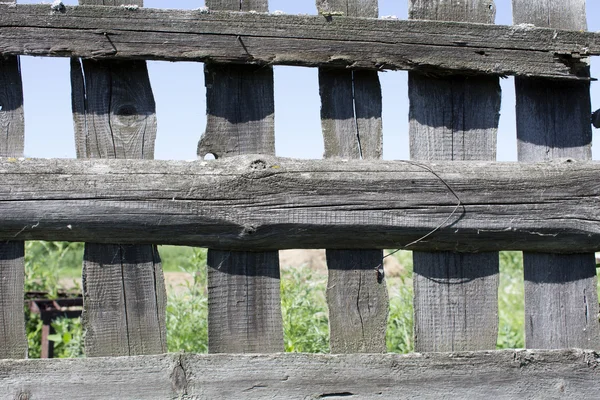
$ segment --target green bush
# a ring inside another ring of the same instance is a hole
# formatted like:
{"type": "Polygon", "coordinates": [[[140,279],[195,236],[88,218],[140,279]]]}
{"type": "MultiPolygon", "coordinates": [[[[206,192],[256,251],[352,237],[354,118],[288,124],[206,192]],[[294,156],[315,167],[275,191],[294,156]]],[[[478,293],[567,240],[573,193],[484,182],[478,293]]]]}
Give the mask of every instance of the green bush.
{"type": "Polygon", "coordinates": [[[389,277],[386,279],[388,288],[389,298],[389,309],[388,322],[386,334],[387,351],[389,352],[405,354],[414,351],[413,326],[413,293],[412,276],[413,272],[412,253],[406,250],[393,254],[403,267],[403,273],[396,277],[389,277]]]}
{"type": "MultiPolygon", "coordinates": [[[[167,347],[170,352],[183,351],[197,353],[208,353],[208,324],[207,280],[206,249],[193,249],[190,258],[181,260],[176,266],[183,272],[190,273],[193,279],[177,289],[171,288],[168,292],[166,326],[167,324],[167,347]]],[[[171,268],[176,267],[172,264],[171,268]]]]}
{"type": "Polygon", "coordinates": [[[328,311],[325,298],[327,276],[322,274],[318,275],[313,273],[308,267],[303,266],[295,269],[287,268],[282,269],[281,284],[281,294],[285,352],[322,353],[329,353],[329,332],[328,311]]]}
{"type": "MultiPolygon", "coordinates": [[[[46,297],[50,299],[56,299],[62,290],[59,280],[59,276],[72,275],[68,273],[64,274],[65,270],[69,271],[74,269],[77,264],[81,270],[83,251],[83,243],[77,243],[29,241],[25,246],[25,291],[47,293],[46,297]]],[[[54,358],[68,358],[79,357],[83,355],[82,327],[80,319],[59,318],[52,323],[52,327],[56,333],[48,337],[54,342],[54,358]]],[[[25,306],[26,331],[29,349],[28,354],[29,358],[39,358],[41,354],[41,334],[43,325],[39,314],[34,314],[25,306]]]]}
{"type": "MultiPolygon", "coordinates": [[[[161,246],[159,250],[162,256],[164,268],[168,271],[182,271],[191,274],[193,279],[175,290],[168,290],[167,317],[167,345],[170,352],[182,351],[206,354],[208,345],[206,274],[206,250],[182,247],[161,246]]],[[[328,311],[325,296],[327,277],[325,273],[314,271],[307,267],[294,268],[282,268],[281,279],[282,312],[285,350],[289,352],[329,353],[328,311]]],[[[60,290],[59,276],[80,277],[83,251],[83,243],[39,242],[27,242],[25,261],[25,291],[47,292],[49,298],[55,298],[60,290]]],[[[522,348],[524,344],[524,320],[522,256],[520,252],[500,252],[499,325],[498,348],[522,348]]],[[[401,275],[387,278],[390,301],[388,324],[386,339],[388,352],[407,353],[413,351],[413,318],[412,253],[404,251],[394,255],[404,267],[401,275]]],[[[82,327],[79,319],[59,319],[52,325],[57,333],[49,337],[55,342],[55,357],[80,357],[83,353],[82,327]]],[[[39,357],[42,324],[39,315],[33,314],[26,307],[27,332],[30,358],[39,357]]]]}
{"type": "Polygon", "coordinates": [[[522,263],[522,252],[511,251],[511,252],[500,252],[500,274],[499,297],[499,331],[497,344],[497,348],[501,349],[506,348],[525,348],[524,320],[524,281],[522,263]]]}

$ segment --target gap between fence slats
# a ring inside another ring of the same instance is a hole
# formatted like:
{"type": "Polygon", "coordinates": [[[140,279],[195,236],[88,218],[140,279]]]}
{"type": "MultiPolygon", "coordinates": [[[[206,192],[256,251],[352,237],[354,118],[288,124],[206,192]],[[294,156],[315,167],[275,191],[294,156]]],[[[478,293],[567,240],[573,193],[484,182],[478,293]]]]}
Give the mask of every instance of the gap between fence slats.
{"type": "MultiPolygon", "coordinates": [[[[498,331],[498,306],[499,258],[498,253],[485,253],[473,255],[448,252],[442,253],[414,252],[414,327],[416,351],[458,351],[495,349],[498,331]]],[[[468,77],[456,76],[440,79],[409,71],[410,127],[410,151],[412,160],[496,160],[496,140],[501,98],[498,77],[468,77]]],[[[481,0],[451,1],[437,0],[433,1],[411,0],[409,4],[409,18],[494,23],[495,12],[493,2],[481,0]]]]}
{"type": "MultiPolygon", "coordinates": [[[[160,259],[155,245],[127,245],[86,243],[83,264],[83,286],[84,308],[82,319],[85,332],[85,351],[87,356],[120,356],[164,353],[166,349],[166,292],[160,259]]],[[[145,61],[102,61],[71,59],[72,101],[77,153],[78,158],[132,158],[153,159],[156,125],[155,105],[145,61]]],[[[79,0],[81,5],[130,5],[143,6],[143,0],[79,0]]]]}
{"type": "MultiPolygon", "coordinates": [[[[4,241],[0,243],[0,327],[0,358],[25,358],[27,354],[27,343],[23,308],[24,294],[24,242],[4,241]]],[[[23,92],[19,61],[17,56],[0,57],[0,157],[22,157],[24,150],[24,127],[23,92]]]]}
{"type": "MultiPolygon", "coordinates": [[[[388,308],[388,296],[383,271],[383,250],[330,250],[326,252],[328,270],[327,299],[329,312],[330,348],[332,353],[380,353],[386,351],[386,331],[388,308]]],[[[324,140],[325,157],[351,159],[379,159],[382,155],[381,90],[377,71],[354,71],[342,69],[319,68],[319,83],[321,102],[321,122],[324,140]]],[[[378,0],[317,0],[317,7],[320,13],[333,12],[343,12],[345,16],[378,18],[378,0]]]]}
{"type": "MultiPolygon", "coordinates": [[[[281,311],[279,257],[277,251],[257,253],[213,250],[208,250],[208,331],[210,353],[269,353],[283,351],[283,325],[281,311]]],[[[207,128],[199,143],[198,154],[201,158],[209,152],[219,158],[242,154],[255,153],[274,155],[274,87],[272,66],[240,66],[208,63],[204,66],[207,91],[207,128]]],[[[267,0],[207,0],[206,4],[209,9],[268,12],[267,0]]],[[[247,39],[238,36],[237,40],[242,48],[247,39]]]]}
{"type": "MultiPolygon", "coordinates": [[[[600,344],[600,327],[598,319],[598,304],[596,266],[594,254],[561,255],[524,253],[526,348],[598,348],[600,344]]],[[[532,79],[519,78],[515,79],[518,156],[520,161],[541,161],[561,157],[570,157],[576,159],[591,159],[591,149],[592,135],[590,121],[591,112],[589,83],[564,84],[543,79],[532,79]]],[[[581,30],[587,30],[585,0],[513,0],[514,24],[528,23],[551,28],[581,30]]]]}

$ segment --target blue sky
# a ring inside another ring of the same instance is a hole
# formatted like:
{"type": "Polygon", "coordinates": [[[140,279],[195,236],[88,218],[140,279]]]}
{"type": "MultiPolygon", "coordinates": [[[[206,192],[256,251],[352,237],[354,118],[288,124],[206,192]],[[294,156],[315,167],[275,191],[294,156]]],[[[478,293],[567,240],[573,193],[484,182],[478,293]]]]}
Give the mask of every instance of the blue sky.
{"type": "MultiPolygon", "coordinates": [[[[27,157],[75,157],[70,98],[69,64],[66,58],[21,57],[25,101],[26,134],[25,153],[27,157]]],[[[158,130],[155,157],[159,159],[174,159],[191,160],[196,158],[196,145],[204,130],[206,122],[205,113],[206,109],[203,67],[201,63],[180,62],[176,63],[149,61],[148,66],[157,106],[158,130]]],[[[320,104],[316,69],[310,68],[275,66],[275,97],[276,151],[279,156],[317,159],[322,157],[323,147],[320,124],[320,104]]],[[[407,73],[402,71],[380,72],[383,99],[384,159],[408,159],[408,100],[407,73]]],[[[513,161],[517,159],[514,109],[515,105],[513,79],[501,79],[503,93],[500,126],[498,136],[498,161],[513,161]]],[[[279,10],[292,14],[316,14],[315,0],[269,0],[270,12],[279,10]]],[[[145,7],[190,9],[204,6],[204,0],[145,0],[145,7]]],[[[407,0],[379,0],[380,16],[394,15],[401,19],[407,19],[407,0]]],[[[587,0],[588,30],[600,32],[600,0],[587,0]]],[[[495,0],[497,11],[496,24],[512,24],[511,0],[495,0]]],[[[600,83],[596,82],[592,84],[592,109],[600,109],[600,83]]],[[[592,76],[600,78],[600,58],[592,58],[592,76]]],[[[600,142],[596,139],[600,132],[596,130],[593,149],[594,160],[600,159],[600,142]]],[[[78,0],[62,0],[66,5],[75,5],[78,0]]],[[[28,0],[17,0],[19,4],[43,2],[28,0]]]]}

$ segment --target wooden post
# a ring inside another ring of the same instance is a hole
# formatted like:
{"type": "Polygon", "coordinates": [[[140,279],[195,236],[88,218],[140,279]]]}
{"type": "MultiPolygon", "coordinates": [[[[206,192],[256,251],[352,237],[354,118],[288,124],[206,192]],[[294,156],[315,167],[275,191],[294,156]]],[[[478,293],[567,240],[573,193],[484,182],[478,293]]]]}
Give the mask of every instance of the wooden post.
{"type": "MultiPolygon", "coordinates": [[[[498,304],[497,291],[499,280],[499,260],[498,253],[471,254],[414,252],[414,313],[415,350],[421,352],[495,349],[498,330],[498,304]]],[[[410,72],[409,77],[410,121],[410,142],[411,160],[496,160],[496,140],[501,96],[498,78],[455,76],[441,79],[410,72]]],[[[410,0],[409,5],[409,18],[416,19],[493,23],[495,15],[494,2],[486,0],[410,0]]]]}
{"type": "MultiPolygon", "coordinates": [[[[110,245],[86,243],[84,255],[83,280],[84,312],[82,316],[85,332],[86,356],[113,356],[157,354],[166,352],[166,293],[160,258],[154,245],[110,245]]],[[[78,158],[153,158],[156,133],[155,105],[145,61],[117,62],[71,59],[72,98],[77,154],[78,158]]],[[[143,6],[143,0],[79,0],[80,5],[132,5],[143,6]]],[[[110,41],[110,34],[104,34],[105,40],[110,41]]]]}
{"type": "MultiPolygon", "coordinates": [[[[0,332],[0,359],[11,359],[26,358],[27,352],[27,343],[23,308],[24,294],[24,242],[1,242],[0,247],[0,324],[3,328],[0,332]]],[[[24,129],[23,92],[19,62],[19,58],[15,56],[9,57],[0,57],[0,157],[22,157],[24,149],[24,129]]]]}
{"type": "MultiPolygon", "coordinates": [[[[388,296],[383,271],[383,250],[327,250],[326,254],[329,273],[327,289],[327,299],[329,311],[330,347],[332,353],[377,353],[386,351],[386,334],[388,307],[388,296]]],[[[319,85],[322,104],[321,118],[326,158],[365,159],[379,159],[382,155],[381,89],[377,72],[326,68],[319,68],[319,85]]],[[[377,0],[316,0],[319,13],[342,12],[345,16],[378,18],[378,4],[377,0]]]]}
{"type": "MultiPolygon", "coordinates": [[[[600,327],[598,321],[598,305],[595,257],[593,253],[568,255],[524,253],[526,348],[598,348],[600,344],[600,327]]],[[[591,148],[592,136],[590,120],[591,112],[589,82],[568,83],[541,79],[515,78],[518,151],[519,161],[540,161],[563,157],[578,159],[591,159],[591,148]]],[[[537,26],[574,30],[587,30],[585,0],[513,0],[514,24],[533,24],[537,26]]]]}
{"type": "MultiPolygon", "coordinates": [[[[277,251],[255,253],[214,250],[208,249],[209,353],[270,353],[283,351],[283,330],[281,309],[279,260],[277,251]]],[[[274,102],[273,71],[271,67],[259,66],[242,66],[208,63],[204,66],[207,91],[207,128],[198,145],[198,156],[203,157],[210,152],[217,158],[250,153],[274,154],[274,102]]],[[[209,9],[218,10],[268,12],[267,0],[206,0],[209,9]]],[[[238,36],[239,47],[244,48],[244,37],[238,36]]],[[[252,234],[252,227],[248,227],[247,234],[252,234]]]]}

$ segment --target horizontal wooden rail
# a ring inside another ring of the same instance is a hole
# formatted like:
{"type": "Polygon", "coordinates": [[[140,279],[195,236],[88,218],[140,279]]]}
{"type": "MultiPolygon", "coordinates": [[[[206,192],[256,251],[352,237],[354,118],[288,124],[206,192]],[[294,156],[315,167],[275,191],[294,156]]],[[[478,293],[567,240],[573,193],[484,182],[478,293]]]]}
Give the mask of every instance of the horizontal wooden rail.
{"type": "Polygon", "coordinates": [[[71,398],[100,399],[266,399],[319,399],[323,398],[432,399],[448,398],[467,399],[565,398],[580,399],[594,398],[600,390],[599,356],[596,352],[576,350],[552,351],[507,350],[503,351],[398,355],[317,355],[295,354],[255,355],[209,355],[177,354],[115,358],[98,358],[63,360],[0,361],[0,399],[42,398],[47,400],[71,398]]]}
{"type": "Polygon", "coordinates": [[[208,61],[242,63],[345,67],[355,68],[415,70],[439,74],[448,71],[508,75],[535,76],[569,79],[588,79],[578,77],[587,67],[587,56],[600,54],[600,34],[596,33],[537,28],[529,25],[505,26],[452,22],[388,20],[344,17],[335,15],[305,16],[218,12],[150,9],[131,7],[97,7],[93,6],[59,7],[47,5],[17,5],[0,3],[0,54],[123,59],[149,59],[179,61],[208,61]]]}
{"type": "Polygon", "coordinates": [[[406,248],[424,250],[452,250],[469,252],[503,250],[586,252],[600,250],[600,163],[564,161],[547,163],[440,162],[426,164],[409,161],[368,161],[296,160],[262,156],[241,156],[216,161],[82,160],[0,159],[0,240],[54,240],[192,245],[231,250],[270,250],[288,248],[406,248]]]}

